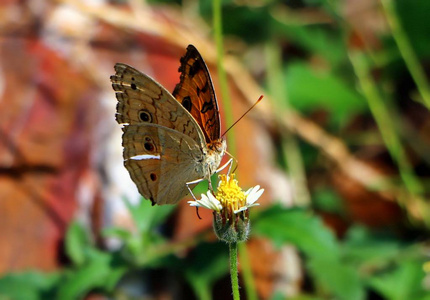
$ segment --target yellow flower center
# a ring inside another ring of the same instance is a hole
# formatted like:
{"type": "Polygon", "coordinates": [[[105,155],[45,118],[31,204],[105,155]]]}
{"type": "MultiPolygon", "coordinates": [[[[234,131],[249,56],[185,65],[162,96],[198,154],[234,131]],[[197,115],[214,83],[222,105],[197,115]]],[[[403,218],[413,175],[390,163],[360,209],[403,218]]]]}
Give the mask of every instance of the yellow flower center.
{"type": "Polygon", "coordinates": [[[220,182],[217,193],[216,192],[216,197],[220,202],[223,208],[228,210],[231,212],[237,210],[246,205],[246,195],[238,185],[238,181],[234,179],[234,173],[228,179],[226,175],[223,174],[219,176],[220,182]]]}

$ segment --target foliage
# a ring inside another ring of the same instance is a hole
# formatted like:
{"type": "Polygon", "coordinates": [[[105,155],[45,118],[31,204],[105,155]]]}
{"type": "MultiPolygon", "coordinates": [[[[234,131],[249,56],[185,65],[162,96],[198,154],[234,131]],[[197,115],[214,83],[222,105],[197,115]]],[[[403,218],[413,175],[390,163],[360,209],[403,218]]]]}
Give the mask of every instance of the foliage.
{"type": "Polygon", "coordinates": [[[421,253],[425,249],[423,245],[416,244],[412,242],[401,242],[392,236],[373,234],[363,227],[352,227],[344,241],[338,242],[331,231],[320,220],[310,212],[302,209],[286,209],[276,205],[260,213],[253,223],[253,231],[256,235],[268,237],[279,247],[288,243],[295,245],[305,256],[306,266],[315,281],[315,287],[320,293],[333,295],[340,299],[366,299],[366,293],[371,290],[387,299],[428,299],[428,293],[422,285],[426,275],[421,268],[425,261],[421,253]]]}
{"type": "MultiPolygon", "coordinates": [[[[280,115],[289,108],[294,109],[337,138],[357,159],[361,155],[379,170],[385,170],[389,188],[382,192],[391,192],[390,202],[403,213],[393,223],[373,227],[354,215],[344,192],[333,181],[336,176],[322,149],[303,140],[292,141],[302,160],[302,173],[306,174],[305,189],[309,189],[311,201],[305,208],[289,208],[276,204],[251,211],[252,237],[265,238],[279,249],[287,245],[295,245],[302,258],[306,284],[297,299],[429,299],[428,257],[429,203],[424,201],[430,192],[428,182],[430,159],[427,133],[429,104],[426,100],[426,86],[413,75],[428,68],[430,55],[429,22],[430,1],[375,1],[373,11],[384,15],[379,19],[397,19],[406,36],[398,35],[388,26],[362,32],[360,26],[353,22],[354,15],[344,14],[344,1],[328,0],[279,0],[243,1],[223,0],[223,27],[225,39],[231,41],[231,49],[252,49],[240,57],[251,70],[265,70],[256,74],[271,97],[282,96],[273,103],[280,115]],[[345,233],[323,221],[325,214],[334,215],[344,223],[345,233]],[[270,64],[264,60],[266,54],[264,49],[275,50],[279,64],[270,64]],[[276,88],[266,75],[275,69],[276,88]],[[380,2],[391,4],[394,10],[390,12],[380,2]],[[402,47],[405,43],[413,50],[406,53],[402,47]],[[416,56],[417,63],[409,55],[416,56]]],[[[220,243],[211,243],[196,237],[188,243],[170,241],[165,225],[175,206],[152,206],[145,200],[135,207],[126,201],[136,229],[108,228],[103,231],[104,238],[118,240],[122,246],[116,250],[101,250],[84,226],[76,222],[70,225],[65,240],[65,251],[70,263],[61,271],[46,273],[37,270],[7,274],[0,279],[0,299],[78,299],[90,294],[101,294],[112,298],[133,297],[126,284],[136,278],[149,296],[152,292],[151,275],[155,272],[174,274],[180,285],[186,285],[198,299],[211,299],[214,287],[228,272],[227,247],[220,243]]],[[[212,19],[212,1],[196,1],[199,15],[211,25],[212,19]]],[[[280,161],[279,165],[297,182],[291,161],[280,161]]],[[[152,3],[178,7],[195,1],[150,1],[152,3]]],[[[292,157],[283,141],[276,144],[279,157],[292,157]]],[[[380,187],[359,186],[369,195],[380,187]]],[[[271,299],[285,299],[286,295],[276,290],[271,299]]],[[[389,210],[380,210],[381,219],[390,215],[389,210]]],[[[346,185],[353,181],[345,176],[339,180],[346,185]]],[[[356,197],[358,189],[350,188],[349,193],[356,197]]],[[[204,191],[205,185],[197,188],[196,195],[204,191]]],[[[372,209],[365,206],[360,213],[372,209]]],[[[381,201],[376,197],[367,202],[381,201]]]]}
{"type": "MultiPolygon", "coordinates": [[[[422,285],[426,275],[422,270],[424,245],[399,240],[386,234],[375,234],[363,227],[352,227],[343,241],[339,242],[333,234],[316,215],[306,209],[286,209],[277,204],[259,212],[252,220],[254,236],[269,238],[279,248],[287,244],[295,245],[304,256],[306,268],[314,280],[314,291],[321,295],[331,295],[341,299],[366,299],[366,294],[371,291],[389,299],[429,299],[422,285]]],[[[43,273],[34,271],[8,275],[0,279],[0,295],[14,299],[44,299],[48,298],[67,299],[81,298],[89,293],[101,293],[109,295],[118,295],[122,293],[121,279],[132,275],[135,269],[148,270],[168,268],[182,274],[183,277],[193,289],[200,299],[211,299],[210,292],[217,280],[226,275],[228,268],[227,246],[222,243],[202,243],[195,248],[189,256],[183,259],[172,257],[170,252],[158,252],[170,243],[156,231],[168,215],[172,208],[158,207],[149,208],[149,201],[144,201],[137,207],[130,207],[135,217],[144,215],[152,221],[140,226],[136,233],[112,228],[107,231],[107,236],[120,238],[124,245],[117,251],[103,251],[98,249],[91,243],[82,226],[77,223],[71,225],[67,235],[66,250],[72,263],[68,268],[56,273],[43,273]]]]}

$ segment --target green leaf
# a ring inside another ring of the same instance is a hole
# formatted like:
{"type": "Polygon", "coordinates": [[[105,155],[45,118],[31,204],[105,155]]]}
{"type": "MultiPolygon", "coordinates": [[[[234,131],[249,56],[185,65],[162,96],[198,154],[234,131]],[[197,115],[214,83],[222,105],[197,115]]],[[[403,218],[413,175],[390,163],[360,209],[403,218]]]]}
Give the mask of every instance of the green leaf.
{"type": "Polygon", "coordinates": [[[311,272],[321,286],[330,291],[337,296],[337,299],[341,299],[356,300],[365,299],[364,287],[360,279],[359,274],[356,269],[349,265],[345,264],[338,259],[328,260],[321,257],[314,257],[309,260],[308,266],[311,272]]]}
{"type": "Polygon", "coordinates": [[[397,300],[406,299],[418,299],[426,295],[426,291],[423,290],[422,285],[425,274],[422,268],[422,262],[416,261],[411,261],[407,262],[403,262],[395,269],[390,272],[386,272],[370,278],[368,282],[372,287],[387,299],[397,300]]]}
{"type": "Polygon", "coordinates": [[[105,237],[114,237],[119,239],[123,241],[127,241],[128,240],[132,237],[132,233],[130,231],[120,227],[111,227],[107,228],[104,228],[102,231],[102,235],[105,237]]]}
{"type": "Polygon", "coordinates": [[[391,264],[399,255],[401,251],[401,245],[399,241],[386,235],[371,234],[366,228],[359,226],[353,226],[347,233],[343,247],[344,256],[350,263],[362,268],[370,269],[379,269],[391,264]]]}
{"type": "Polygon", "coordinates": [[[24,299],[28,300],[37,299],[48,299],[53,297],[52,292],[55,286],[61,279],[61,275],[58,273],[43,273],[30,271],[32,272],[8,274],[0,279],[0,299],[24,299]]]}
{"type": "Polygon", "coordinates": [[[347,60],[347,54],[345,45],[344,45],[340,30],[333,30],[334,27],[328,27],[313,25],[303,26],[300,24],[285,24],[281,23],[277,20],[274,20],[272,29],[280,35],[282,36],[286,36],[290,42],[305,49],[311,54],[320,56],[326,59],[334,69],[342,64],[347,60]]]}
{"type": "Polygon", "coordinates": [[[291,243],[310,256],[318,256],[326,258],[333,258],[339,256],[339,248],[332,232],[324,226],[320,219],[309,212],[301,209],[287,209],[279,205],[275,205],[260,213],[256,219],[252,223],[252,230],[253,234],[265,236],[273,240],[277,246],[287,243],[291,243]]]}
{"type": "Polygon", "coordinates": [[[73,263],[77,265],[82,265],[85,260],[85,249],[89,243],[89,239],[84,227],[77,222],[70,223],[70,225],[66,233],[65,244],[65,249],[66,253],[73,263]]]}
{"type": "Polygon", "coordinates": [[[323,188],[318,188],[314,190],[312,198],[313,198],[313,203],[315,207],[319,210],[326,212],[335,213],[342,215],[344,213],[344,209],[342,200],[336,192],[332,189],[328,187],[323,188]]]}
{"type": "Polygon", "coordinates": [[[429,37],[430,27],[430,22],[428,21],[428,17],[430,9],[430,1],[418,1],[398,0],[393,2],[395,3],[396,9],[400,19],[401,25],[404,29],[408,38],[412,45],[414,50],[419,57],[428,58],[430,57],[430,41],[429,37]]]}
{"type": "Polygon", "coordinates": [[[266,236],[279,246],[286,243],[291,243],[306,254],[309,269],[313,275],[313,277],[320,286],[334,294],[340,299],[364,299],[364,289],[356,269],[351,266],[346,265],[340,258],[340,248],[332,232],[326,228],[319,218],[304,210],[296,209],[288,209],[284,208],[279,205],[275,205],[260,213],[256,219],[252,223],[254,234],[266,236]]]}
{"type": "Polygon", "coordinates": [[[210,292],[215,281],[227,274],[229,266],[228,255],[228,247],[224,243],[200,244],[190,255],[190,259],[187,260],[185,270],[185,276],[194,290],[199,299],[210,299],[210,292]]]}
{"type": "Polygon", "coordinates": [[[125,202],[128,208],[139,231],[140,232],[146,232],[157,226],[163,222],[173,211],[175,207],[174,205],[166,205],[160,206],[158,205],[152,206],[150,201],[142,200],[138,205],[133,205],[125,199],[125,202]]]}
{"type": "Polygon", "coordinates": [[[284,299],[293,300],[322,300],[323,298],[307,294],[300,294],[296,296],[292,296],[288,295],[288,296],[285,295],[279,291],[275,291],[275,292],[270,299],[271,300],[286,300],[284,299]]]}
{"type": "Polygon", "coordinates": [[[83,296],[91,290],[98,287],[104,287],[107,282],[109,287],[111,287],[112,283],[107,281],[112,271],[111,264],[112,255],[96,250],[91,250],[88,263],[80,267],[78,270],[74,271],[70,270],[63,281],[60,285],[58,290],[57,299],[76,299],[83,296]]]}
{"type": "Polygon", "coordinates": [[[236,35],[250,44],[254,44],[266,40],[270,33],[270,12],[267,6],[262,6],[257,9],[255,7],[231,5],[232,6],[224,6],[223,11],[223,35],[236,35]],[[252,27],[252,31],[248,29],[252,27]]]}
{"type": "Polygon", "coordinates": [[[290,103],[295,107],[304,112],[312,112],[318,109],[323,109],[331,113],[331,119],[332,123],[342,125],[354,115],[362,112],[367,109],[367,103],[356,91],[353,87],[348,86],[344,80],[333,74],[330,70],[318,71],[314,69],[309,65],[302,63],[291,63],[286,70],[286,87],[290,103]]]}

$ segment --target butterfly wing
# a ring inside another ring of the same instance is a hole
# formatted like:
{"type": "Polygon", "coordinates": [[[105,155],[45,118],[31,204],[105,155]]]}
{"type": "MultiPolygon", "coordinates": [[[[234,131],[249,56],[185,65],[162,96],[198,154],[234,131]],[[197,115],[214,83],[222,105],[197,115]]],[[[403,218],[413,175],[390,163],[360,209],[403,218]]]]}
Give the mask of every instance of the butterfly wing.
{"type": "Polygon", "coordinates": [[[205,136],[206,143],[210,143],[219,139],[221,135],[221,130],[219,110],[211,78],[207,67],[201,55],[193,45],[188,45],[186,54],[181,59],[181,65],[179,69],[181,73],[180,79],[180,83],[176,85],[173,95],[194,118],[200,126],[205,136]]]}
{"type": "Polygon", "coordinates": [[[123,127],[124,164],[129,172],[132,179],[136,184],[140,193],[146,198],[151,200],[153,204],[175,204],[188,194],[186,183],[194,179],[197,179],[204,175],[204,170],[199,167],[203,155],[198,144],[190,137],[177,131],[161,126],[154,124],[137,124],[123,127]]]}
{"type": "Polygon", "coordinates": [[[116,119],[119,124],[155,124],[176,130],[190,137],[200,144],[204,145],[205,137],[199,126],[188,111],[163,87],[150,77],[144,74],[130,66],[118,62],[115,66],[116,75],[111,76],[112,87],[116,92],[116,97],[118,101],[116,119]]]}
{"type": "Polygon", "coordinates": [[[196,179],[208,177],[207,170],[201,167],[203,150],[206,146],[205,137],[200,127],[187,110],[164,88],[148,76],[125,64],[115,64],[116,75],[111,76],[112,87],[116,92],[116,97],[118,101],[116,118],[117,122],[124,125],[123,129],[124,163],[139,191],[145,198],[151,199],[153,203],[160,204],[175,203],[188,193],[185,183],[196,179]]]}

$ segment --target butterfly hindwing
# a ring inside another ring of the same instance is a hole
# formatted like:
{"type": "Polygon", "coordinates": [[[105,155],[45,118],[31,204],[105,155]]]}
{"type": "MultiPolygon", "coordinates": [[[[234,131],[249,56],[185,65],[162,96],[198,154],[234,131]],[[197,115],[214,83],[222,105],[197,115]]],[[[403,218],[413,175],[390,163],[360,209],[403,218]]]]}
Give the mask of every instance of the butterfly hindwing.
{"type": "Polygon", "coordinates": [[[197,171],[202,170],[198,166],[198,162],[203,159],[201,150],[197,143],[191,138],[177,131],[161,126],[154,124],[137,124],[123,127],[124,164],[129,172],[132,179],[136,184],[140,193],[146,198],[151,200],[153,204],[172,204],[176,203],[189,193],[185,183],[205,175],[197,171]]]}
{"type": "Polygon", "coordinates": [[[206,144],[219,139],[221,134],[219,110],[211,78],[207,67],[201,55],[193,45],[188,45],[186,54],[181,59],[181,65],[179,69],[181,73],[180,82],[175,88],[172,95],[179,101],[186,110],[188,110],[200,126],[205,136],[206,144]]]}

